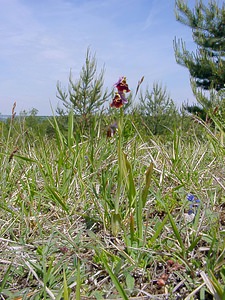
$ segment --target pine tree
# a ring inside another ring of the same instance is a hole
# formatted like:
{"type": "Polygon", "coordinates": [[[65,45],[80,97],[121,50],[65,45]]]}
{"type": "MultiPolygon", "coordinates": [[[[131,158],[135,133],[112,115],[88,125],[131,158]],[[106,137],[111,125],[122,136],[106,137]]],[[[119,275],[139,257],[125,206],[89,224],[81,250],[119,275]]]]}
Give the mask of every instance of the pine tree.
{"type": "Polygon", "coordinates": [[[157,83],[153,83],[153,87],[151,92],[147,87],[144,96],[141,92],[140,97],[140,104],[139,108],[142,115],[145,123],[154,135],[158,134],[162,134],[168,131],[168,128],[172,129],[176,122],[177,115],[177,109],[173,101],[170,97],[168,93],[166,88],[161,85],[157,83]]]}
{"type": "Polygon", "coordinates": [[[75,115],[80,116],[85,119],[94,114],[101,111],[102,106],[107,99],[107,90],[104,91],[104,69],[101,70],[99,74],[97,74],[97,62],[95,56],[90,54],[90,49],[88,49],[86,55],[85,63],[82,68],[79,79],[76,81],[73,80],[72,73],[70,73],[68,90],[63,90],[59,82],[57,85],[57,97],[61,100],[63,104],[66,109],[66,113],[63,109],[58,108],[57,112],[61,114],[61,115],[67,113],[72,109],[75,115]]]}
{"type": "Polygon", "coordinates": [[[56,111],[60,116],[59,121],[63,131],[67,131],[68,116],[71,111],[73,111],[74,117],[74,125],[77,136],[80,134],[95,132],[96,121],[102,113],[104,109],[104,104],[108,99],[110,94],[107,93],[107,89],[104,89],[104,69],[101,69],[100,73],[97,73],[97,61],[94,54],[92,55],[89,48],[87,50],[85,62],[81,70],[79,78],[76,80],[73,79],[72,73],[70,73],[69,80],[68,89],[63,89],[60,83],[57,84],[57,97],[62,101],[64,108],[58,107],[56,111]]]}
{"type": "Polygon", "coordinates": [[[225,88],[225,4],[223,3],[222,7],[219,7],[216,1],[210,1],[206,6],[202,0],[197,1],[194,9],[193,10],[189,8],[187,3],[183,0],[176,0],[175,4],[176,8],[176,17],[178,21],[185,25],[189,26],[192,30],[193,40],[197,45],[197,49],[196,53],[187,50],[183,41],[174,41],[175,55],[176,59],[179,64],[188,68],[192,79],[194,79],[197,87],[207,90],[213,89],[217,91],[225,88]]]}

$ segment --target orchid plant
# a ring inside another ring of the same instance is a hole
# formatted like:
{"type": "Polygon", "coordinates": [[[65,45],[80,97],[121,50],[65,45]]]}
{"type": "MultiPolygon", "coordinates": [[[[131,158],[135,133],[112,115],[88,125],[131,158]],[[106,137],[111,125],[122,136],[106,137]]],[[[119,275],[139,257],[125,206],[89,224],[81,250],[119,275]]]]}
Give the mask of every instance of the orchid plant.
{"type": "MultiPolygon", "coordinates": [[[[122,222],[121,216],[126,219],[129,215],[129,221],[130,227],[129,234],[130,238],[127,238],[127,245],[132,246],[135,239],[138,240],[138,245],[142,246],[143,236],[142,211],[144,206],[146,202],[148,189],[150,185],[153,168],[152,162],[146,172],[145,184],[140,197],[137,197],[137,193],[134,181],[132,167],[130,163],[127,158],[127,155],[123,151],[123,106],[128,103],[128,101],[125,94],[130,92],[125,76],[119,78],[119,80],[113,85],[117,90],[110,106],[116,108],[120,108],[120,114],[118,122],[118,142],[117,146],[118,160],[118,166],[117,189],[116,195],[114,203],[114,208],[111,214],[111,226],[112,234],[116,236],[121,228],[122,222]],[[128,209],[125,213],[121,211],[121,207],[120,203],[121,199],[121,195],[123,192],[123,184],[125,184],[126,189],[127,193],[128,209]],[[137,234],[136,239],[135,236],[135,221],[136,219],[137,230],[137,234]]],[[[142,77],[137,86],[135,96],[136,97],[140,86],[144,79],[144,77],[142,77]]]]}

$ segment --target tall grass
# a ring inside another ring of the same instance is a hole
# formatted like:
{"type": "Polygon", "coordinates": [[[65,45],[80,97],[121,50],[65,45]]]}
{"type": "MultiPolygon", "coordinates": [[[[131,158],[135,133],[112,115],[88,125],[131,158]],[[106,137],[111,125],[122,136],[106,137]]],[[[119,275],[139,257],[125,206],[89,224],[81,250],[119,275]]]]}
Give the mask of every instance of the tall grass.
{"type": "Polygon", "coordinates": [[[118,132],[111,138],[107,138],[101,126],[102,118],[95,121],[93,129],[88,135],[74,135],[74,117],[72,111],[69,115],[67,136],[61,130],[56,117],[50,121],[55,131],[55,138],[40,137],[29,139],[22,130],[16,137],[12,134],[16,130],[13,121],[6,139],[2,133],[0,160],[1,164],[0,180],[1,184],[0,239],[0,285],[1,299],[92,299],[132,298],[141,299],[141,297],[161,299],[205,299],[212,294],[219,299],[224,299],[224,257],[225,249],[224,234],[224,151],[219,139],[215,138],[209,130],[203,130],[201,140],[193,133],[189,135],[178,128],[169,134],[171,138],[164,140],[156,136],[142,137],[130,115],[124,115],[121,110],[118,132]],[[194,213],[189,214],[190,204],[186,197],[190,193],[200,199],[200,205],[194,208],[194,213]],[[130,125],[133,129],[132,135],[125,131],[130,125]],[[17,145],[18,150],[13,152],[17,145]]]}

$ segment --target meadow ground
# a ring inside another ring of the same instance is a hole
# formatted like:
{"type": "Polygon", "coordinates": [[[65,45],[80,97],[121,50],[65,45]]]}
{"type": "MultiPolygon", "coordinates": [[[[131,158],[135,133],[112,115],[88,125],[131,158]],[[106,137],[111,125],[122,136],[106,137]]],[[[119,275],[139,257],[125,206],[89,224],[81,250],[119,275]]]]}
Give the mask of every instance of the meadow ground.
{"type": "Polygon", "coordinates": [[[70,116],[66,137],[60,130],[55,119],[53,123],[55,134],[54,138],[38,137],[30,139],[29,132],[19,132],[13,134],[13,124],[7,137],[2,136],[0,143],[1,184],[0,221],[0,299],[214,299],[225,299],[225,210],[225,172],[223,139],[223,131],[214,132],[207,128],[203,128],[201,137],[197,136],[193,128],[185,133],[178,129],[170,133],[170,139],[149,135],[145,140],[132,123],[134,134],[125,136],[126,124],[131,121],[125,118],[119,125],[118,132],[110,139],[100,132],[100,125],[96,124],[93,137],[85,135],[77,139],[73,132],[73,120],[70,116]]]}

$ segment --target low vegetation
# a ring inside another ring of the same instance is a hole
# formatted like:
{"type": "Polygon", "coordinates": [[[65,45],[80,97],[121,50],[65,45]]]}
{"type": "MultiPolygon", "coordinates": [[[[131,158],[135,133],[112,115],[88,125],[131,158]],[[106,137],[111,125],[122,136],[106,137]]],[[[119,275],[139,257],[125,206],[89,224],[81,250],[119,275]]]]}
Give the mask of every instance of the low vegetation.
{"type": "Polygon", "coordinates": [[[212,299],[224,299],[225,273],[224,262],[225,246],[224,179],[225,181],[223,135],[225,130],[218,116],[212,115],[213,123],[207,124],[197,117],[177,115],[177,123],[173,125],[173,130],[165,127],[163,132],[153,135],[146,121],[146,114],[142,119],[136,110],[127,114],[124,110],[125,105],[118,109],[111,110],[111,114],[93,115],[89,121],[93,128],[85,128],[85,120],[76,117],[71,109],[67,116],[49,118],[32,127],[32,121],[38,121],[35,116],[14,119],[14,111],[7,123],[1,123],[1,173],[0,248],[1,254],[0,263],[0,287],[1,299],[212,299]],[[46,130],[40,131],[38,126],[43,126],[46,130]],[[111,121],[117,123],[110,127],[111,121]]]}

